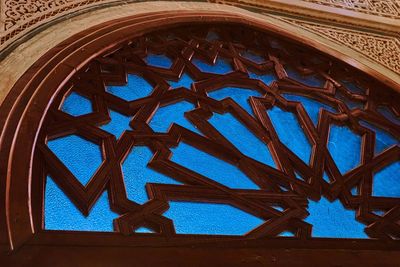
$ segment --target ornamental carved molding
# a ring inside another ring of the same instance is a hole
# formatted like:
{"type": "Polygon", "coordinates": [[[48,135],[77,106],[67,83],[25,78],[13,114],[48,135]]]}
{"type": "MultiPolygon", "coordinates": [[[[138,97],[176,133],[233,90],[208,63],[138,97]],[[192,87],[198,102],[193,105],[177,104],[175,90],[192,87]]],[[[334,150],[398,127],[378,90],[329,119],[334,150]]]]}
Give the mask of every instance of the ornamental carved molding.
{"type": "Polygon", "coordinates": [[[30,30],[44,23],[50,19],[53,19],[69,13],[101,3],[110,2],[114,2],[116,1],[104,0],[21,0],[1,0],[0,17],[0,24],[1,28],[0,33],[0,51],[3,45],[7,43],[11,40],[13,40],[22,35],[28,30],[30,30]]]}
{"type": "Polygon", "coordinates": [[[400,38],[393,36],[389,36],[381,34],[365,32],[365,31],[352,30],[344,28],[298,20],[280,17],[276,17],[281,20],[321,36],[329,39],[335,42],[346,46],[358,52],[372,60],[379,63],[389,69],[398,74],[400,74],[400,38]]]}
{"type": "Polygon", "coordinates": [[[340,8],[362,13],[379,16],[400,19],[400,0],[302,0],[302,1],[333,7],[340,8]]]}

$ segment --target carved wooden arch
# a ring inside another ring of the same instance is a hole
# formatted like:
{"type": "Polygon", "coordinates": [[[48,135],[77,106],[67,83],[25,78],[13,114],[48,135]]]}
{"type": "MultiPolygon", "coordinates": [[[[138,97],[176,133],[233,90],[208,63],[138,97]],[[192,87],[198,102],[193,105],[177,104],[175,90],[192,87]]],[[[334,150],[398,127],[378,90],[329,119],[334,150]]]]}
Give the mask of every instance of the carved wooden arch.
{"type": "MultiPolygon", "coordinates": [[[[0,148],[0,173],[8,179],[1,181],[0,193],[5,206],[5,214],[0,223],[1,242],[16,250],[13,255],[18,258],[18,250],[27,250],[25,256],[35,252],[35,247],[48,244],[92,246],[98,244],[95,240],[91,245],[84,242],[85,234],[50,235],[38,233],[35,224],[35,197],[40,191],[31,184],[32,176],[32,165],[40,163],[33,162],[35,145],[39,129],[51,101],[66,82],[93,58],[117,47],[121,43],[148,32],[189,23],[237,23],[247,25],[262,30],[268,30],[290,38],[307,45],[313,45],[312,41],[273,26],[246,19],[238,15],[218,12],[173,12],[153,13],[116,20],[105,23],[76,35],[55,47],[33,65],[17,82],[3,104],[0,109],[0,116],[2,128],[0,148]]],[[[396,262],[394,258],[390,261],[390,256],[396,255],[400,245],[392,242],[352,241],[339,243],[327,240],[323,241],[314,240],[308,243],[305,247],[312,249],[309,255],[313,255],[315,262],[321,262],[322,257],[337,255],[336,251],[330,251],[324,254],[317,249],[330,248],[358,249],[360,254],[372,260],[375,255],[380,255],[389,262],[396,262]],[[367,251],[372,249],[378,249],[373,253],[367,251]],[[386,252],[379,250],[392,250],[386,252]]],[[[249,258],[240,264],[244,265],[254,263],[263,266],[268,261],[264,259],[252,259],[251,253],[271,255],[263,249],[268,247],[281,248],[289,247],[303,249],[305,245],[289,241],[280,241],[252,240],[233,245],[229,242],[221,243],[216,247],[229,248],[231,253],[236,253],[234,247],[249,249],[227,260],[215,254],[211,255],[220,262],[236,263],[242,257],[249,258]],[[258,248],[252,252],[250,248],[258,248]]],[[[367,66],[363,66],[326,47],[316,47],[322,51],[387,82],[381,75],[370,70],[367,66]]],[[[122,246],[125,254],[129,252],[130,242],[123,237],[113,237],[105,235],[101,237],[112,246],[122,246]]],[[[296,262],[296,256],[305,255],[310,252],[298,251],[291,254],[280,250],[279,257],[292,256],[292,262],[296,262]]],[[[169,253],[180,253],[188,248],[178,250],[183,243],[178,246],[164,250],[157,255],[161,257],[169,253]]],[[[206,250],[214,247],[207,243],[199,254],[190,254],[194,257],[198,257],[210,255],[206,250]]],[[[344,252],[340,257],[344,261],[348,255],[344,252]]],[[[141,253],[148,253],[152,250],[136,250],[141,253]]],[[[393,88],[400,90],[393,84],[388,84],[393,88]]],[[[118,253],[107,257],[116,257],[118,253]]],[[[145,263],[145,258],[139,258],[145,263]]],[[[167,245],[163,243],[160,247],[167,245]]]]}

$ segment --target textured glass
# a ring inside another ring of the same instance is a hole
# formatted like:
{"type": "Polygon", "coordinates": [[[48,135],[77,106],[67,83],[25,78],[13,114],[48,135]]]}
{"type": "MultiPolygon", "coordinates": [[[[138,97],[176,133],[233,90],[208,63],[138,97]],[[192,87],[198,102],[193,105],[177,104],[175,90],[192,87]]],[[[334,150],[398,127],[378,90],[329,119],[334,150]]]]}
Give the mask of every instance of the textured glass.
{"type": "Polygon", "coordinates": [[[373,191],[372,196],[396,197],[400,197],[400,161],[397,161],[383,168],[375,173],[373,179],[373,191]]]}
{"type": "Polygon", "coordinates": [[[285,111],[276,106],[275,105],[272,109],[268,110],[268,114],[277,133],[282,143],[288,147],[291,150],[301,159],[305,162],[308,163],[310,159],[312,148],[310,143],[299,123],[297,117],[293,113],[285,111]]]}
{"type": "Polygon", "coordinates": [[[149,148],[144,146],[138,146],[133,148],[127,157],[124,161],[122,165],[122,169],[124,178],[125,185],[127,192],[128,198],[138,203],[142,204],[148,201],[147,193],[145,187],[147,183],[174,184],[180,184],[179,182],[165,175],[155,171],[147,166],[147,165],[153,156],[153,154],[149,148]]]}
{"type": "Polygon", "coordinates": [[[128,77],[127,85],[119,86],[107,86],[106,90],[110,93],[114,95],[127,101],[131,101],[139,99],[147,96],[151,94],[153,87],[142,77],[138,75],[135,75],[129,74],[128,77]]]}
{"type": "Polygon", "coordinates": [[[156,112],[149,123],[150,127],[157,132],[167,132],[173,123],[177,124],[187,129],[200,134],[199,130],[187,119],[185,118],[184,113],[192,110],[196,107],[192,103],[185,101],[180,101],[182,102],[172,103],[168,105],[160,107],[156,112]]]}
{"type": "Polygon", "coordinates": [[[86,185],[95,172],[98,168],[102,162],[102,158],[101,151],[100,147],[96,144],[89,141],[79,136],[75,135],[71,135],[62,137],[52,140],[48,142],[48,146],[51,150],[83,185],[86,185]]]}
{"type": "Polygon", "coordinates": [[[171,160],[191,170],[207,177],[219,183],[231,188],[240,189],[258,189],[260,188],[242,172],[236,167],[207,153],[197,149],[185,143],[181,143],[175,148],[171,149],[173,154],[171,160]]]}
{"type": "Polygon", "coordinates": [[[320,77],[317,75],[303,75],[298,71],[292,68],[288,67],[284,69],[286,70],[288,76],[293,79],[306,85],[316,87],[323,87],[324,85],[324,80],[320,77]]]}
{"type": "Polygon", "coordinates": [[[246,127],[232,115],[228,113],[222,115],[215,112],[209,121],[225,138],[226,138],[240,151],[244,154],[270,166],[275,167],[275,164],[271,154],[266,144],[259,139],[246,127]]]}
{"type": "Polygon", "coordinates": [[[154,231],[146,227],[140,227],[134,231],[136,232],[134,233],[155,233],[154,231]]]}
{"type": "Polygon", "coordinates": [[[321,109],[324,109],[333,113],[337,112],[336,111],[336,110],[328,105],[324,104],[320,102],[304,96],[291,94],[283,94],[283,95],[287,100],[292,101],[300,102],[313,122],[315,126],[317,126],[319,117],[319,113],[321,109]]]}
{"type": "Polygon", "coordinates": [[[362,140],[360,136],[356,134],[347,127],[334,125],[331,125],[329,133],[328,149],[340,172],[343,174],[349,171],[358,166],[360,162],[361,144],[362,140]]]}
{"type": "Polygon", "coordinates": [[[336,93],[335,97],[340,100],[350,109],[357,109],[355,108],[363,109],[364,105],[365,104],[355,101],[351,100],[350,98],[346,96],[339,92],[336,92],[336,93]]]}
{"type": "Polygon", "coordinates": [[[250,114],[254,114],[253,113],[249,100],[250,96],[261,96],[261,93],[255,90],[245,89],[247,88],[231,87],[226,87],[210,92],[208,92],[208,96],[216,100],[221,100],[227,98],[231,98],[244,109],[250,114]]]}
{"type": "Polygon", "coordinates": [[[69,95],[68,95],[63,104],[61,110],[73,116],[79,116],[91,113],[93,110],[91,101],[85,97],[82,96],[77,93],[73,92],[69,95]]]}
{"type": "Polygon", "coordinates": [[[191,89],[191,85],[194,81],[193,80],[188,74],[184,73],[180,78],[178,81],[168,81],[169,85],[170,83],[171,88],[176,89],[174,88],[184,87],[188,89],[191,89]]]}
{"type": "Polygon", "coordinates": [[[124,131],[128,130],[132,130],[129,124],[131,120],[131,117],[126,116],[122,114],[112,110],[109,111],[111,121],[107,124],[104,125],[100,128],[112,134],[117,138],[121,136],[124,131]]]}
{"type": "Polygon", "coordinates": [[[243,235],[262,224],[264,221],[254,216],[232,206],[225,204],[204,203],[188,202],[174,202],[169,202],[170,208],[163,214],[167,217],[173,220],[176,232],[180,234],[199,234],[222,235],[243,235]]]}
{"type": "Polygon", "coordinates": [[[53,178],[47,176],[44,203],[44,208],[45,212],[44,217],[44,226],[46,230],[59,230],[82,231],[100,231],[113,232],[113,219],[117,218],[119,215],[110,210],[107,191],[103,193],[94,205],[87,217],[82,214],[52,179],[53,178]]]}
{"type": "Polygon", "coordinates": [[[232,66],[228,60],[220,58],[217,58],[217,61],[212,65],[208,64],[205,62],[201,60],[194,58],[192,61],[193,64],[201,70],[199,71],[205,72],[219,74],[225,74],[230,72],[233,71],[233,70],[232,66]]]}
{"type": "Polygon", "coordinates": [[[170,58],[164,55],[160,55],[150,54],[145,58],[145,60],[147,63],[149,65],[162,68],[169,68],[172,66],[172,62],[170,58]]]}
{"type": "Polygon", "coordinates": [[[357,221],[355,217],[356,215],[355,211],[347,210],[339,200],[335,200],[334,202],[330,202],[325,198],[321,198],[318,202],[314,201],[309,201],[309,210],[310,215],[304,220],[313,225],[312,234],[313,237],[323,237],[346,238],[369,238],[364,231],[365,225],[357,221]]]}
{"type": "Polygon", "coordinates": [[[256,53],[251,51],[245,51],[239,54],[241,55],[241,56],[246,58],[258,64],[264,63],[265,62],[265,58],[259,54],[256,53]]]}
{"type": "Polygon", "coordinates": [[[394,114],[394,112],[387,107],[385,106],[381,106],[377,108],[377,111],[382,114],[385,118],[398,125],[400,125],[400,118],[394,114]]]}
{"type": "Polygon", "coordinates": [[[387,132],[365,121],[361,121],[360,124],[365,127],[370,129],[375,132],[375,153],[378,154],[385,150],[386,149],[394,145],[398,145],[400,144],[400,140],[397,140],[394,136],[387,132]]]}
{"type": "Polygon", "coordinates": [[[346,88],[352,92],[352,93],[359,94],[364,94],[365,92],[365,90],[354,83],[346,81],[342,81],[346,88]]]}
{"type": "Polygon", "coordinates": [[[249,72],[249,77],[252,79],[256,79],[262,81],[264,84],[269,85],[274,81],[278,80],[277,79],[276,75],[272,73],[262,74],[258,74],[253,72],[249,72]]]}

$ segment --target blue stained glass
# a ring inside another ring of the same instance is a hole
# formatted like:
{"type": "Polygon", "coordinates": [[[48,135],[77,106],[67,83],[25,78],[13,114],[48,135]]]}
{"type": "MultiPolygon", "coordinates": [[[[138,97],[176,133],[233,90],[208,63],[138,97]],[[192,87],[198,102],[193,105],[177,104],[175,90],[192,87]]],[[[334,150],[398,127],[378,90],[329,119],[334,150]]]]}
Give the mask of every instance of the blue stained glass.
{"type": "Polygon", "coordinates": [[[212,31],[211,31],[207,34],[206,38],[208,41],[212,41],[219,40],[220,38],[218,34],[212,31]]]}
{"type": "Polygon", "coordinates": [[[364,104],[359,102],[354,101],[347,97],[342,94],[343,93],[337,92],[335,95],[336,98],[340,100],[350,109],[360,108],[361,110],[364,106],[364,104]]]}
{"type": "Polygon", "coordinates": [[[231,114],[229,113],[222,114],[214,113],[209,122],[226,138],[241,152],[247,156],[273,167],[276,167],[275,163],[269,150],[266,144],[259,139],[246,127],[231,114]]]}
{"type": "Polygon", "coordinates": [[[395,115],[388,107],[384,106],[381,106],[377,108],[377,111],[380,113],[389,120],[394,123],[400,125],[400,118],[395,115]]]}
{"type": "Polygon", "coordinates": [[[241,52],[240,55],[258,64],[264,63],[265,62],[265,58],[262,56],[253,52],[249,51],[243,51],[245,52],[241,52]]]}
{"type": "Polygon", "coordinates": [[[140,227],[136,229],[135,232],[136,233],[155,233],[153,230],[146,227],[140,227]]]}
{"type": "Polygon", "coordinates": [[[307,164],[309,162],[312,150],[311,144],[302,129],[297,118],[293,113],[284,111],[275,105],[273,108],[267,111],[267,112],[278,135],[282,143],[288,147],[294,153],[307,164]]]}
{"type": "Polygon", "coordinates": [[[349,238],[369,238],[364,231],[365,225],[357,221],[355,211],[347,210],[339,200],[330,203],[326,198],[322,198],[317,202],[309,200],[309,210],[310,215],[304,220],[313,225],[312,232],[312,237],[349,238]]]}
{"type": "Polygon", "coordinates": [[[219,58],[218,57],[216,62],[214,65],[210,65],[203,61],[195,58],[192,61],[193,64],[203,72],[213,73],[218,74],[225,74],[233,71],[232,65],[231,65],[229,61],[224,59],[219,58]]]}
{"type": "Polygon", "coordinates": [[[79,116],[87,114],[93,112],[92,105],[91,101],[85,97],[82,96],[77,93],[73,92],[69,94],[67,98],[65,99],[61,109],[64,112],[69,114],[73,116],[79,116]]]}
{"type": "Polygon", "coordinates": [[[360,158],[362,138],[358,135],[353,132],[347,127],[343,126],[331,125],[329,133],[328,149],[340,172],[343,174],[358,166],[360,162],[360,158]]]}
{"type": "Polygon", "coordinates": [[[392,146],[393,145],[400,145],[400,141],[398,140],[393,136],[389,133],[365,121],[360,121],[360,124],[365,127],[370,129],[375,132],[375,153],[378,154],[387,148],[392,146]]]}
{"type": "Polygon", "coordinates": [[[146,63],[149,65],[162,68],[169,68],[172,66],[172,62],[170,58],[164,55],[148,54],[146,58],[145,59],[146,63]]]}
{"type": "Polygon", "coordinates": [[[114,135],[118,139],[125,130],[132,130],[129,124],[131,120],[131,117],[129,117],[115,111],[109,110],[111,121],[107,124],[101,126],[101,130],[102,129],[114,135]]]}
{"type": "Polygon", "coordinates": [[[320,109],[323,108],[335,114],[336,110],[330,106],[313,99],[304,96],[289,94],[283,94],[283,95],[287,100],[292,101],[300,102],[301,103],[311,119],[313,121],[314,125],[318,125],[319,113],[320,109]]]}
{"type": "Polygon", "coordinates": [[[288,237],[294,237],[295,236],[294,233],[293,233],[289,231],[283,231],[283,232],[279,234],[279,236],[288,237]]]}
{"type": "Polygon", "coordinates": [[[172,156],[171,161],[172,161],[219,183],[231,188],[238,189],[259,189],[259,187],[235,166],[187,144],[181,142],[177,147],[172,149],[172,156]]]}
{"type": "Polygon", "coordinates": [[[323,87],[325,83],[325,82],[322,78],[317,75],[313,74],[309,75],[303,75],[294,69],[289,67],[285,67],[286,72],[289,77],[302,83],[309,86],[316,87],[323,87]]]}
{"type": "Polygon", "coordinates": [[[323,173],[323,178],[327,183],[331,183],[330,179],[326,172],[323,173]]]}
{"type": "Polygon", "coordinates": [[[221,235],[243,235],[262,224],[263,220],[234,207],[226,204],[203,203],[189,202],[169,202],[170,208],[163,214],[168,218],[173,219],[176,232],[179,234],[198,234],[221,235]]]}
{"type": "Polygon", "coordinates": [[[351,188],[351,191],[350,191],[353,196],[355,196],[359,195],[358,188],[356,185],[355,187],[351,188]]]}
{"type": "Polygon", "coordinates": [[[82,184],[86,185],[89,181],[102,162],[102,158],[100,146],[96,144],[91,142],[76,135],[69,135],[48,141],[48,146],[50,149],[63,163],[82,184]]]}
{"type": "Polygon", "coordinates": [[[93,206],[88,216],[86,217],[77,209],[71,201],[50,177],[47,177],[44,202],[44,228],[47,230],[59,230],[82,231],[98,231],[113,232],[113,219],[117,218],[118,214],[114,213],[110,208],[107,192],[104,192],[93,206]]]}
{"type": "Polygon", "coordinates": [[[372,196],[393,197],[400,197],[400,161],[397,161],[383,168],[375,173],[373,179],[373,189],[372,196]]]}
{"type": "Polygon", "coordinates": [[[252,72],[248,72],[251,79],[256,79],[262,81],[264,84],[269,85],[274,81],[278,80],[277,79],[276,75],[272,73],[262,74],[257,74],[252,72]]]}
{"type": "Polygon", "coordinates": [[[159,107],[149,123],[149,125],[154,131],[159,132],[167,132],[171,125],[175,123],[187,129],[197,133],[201,134],[197,128],[188,120],[184,117],[184,113],[192,110],[196,107],[192,103],[185,101],[180,101],[182,102],[173,103],[166,106],[159,107]]]}
{"type": "Polygon", "coordinates": [[[365,92],[365,90],[357,85],[355,83],[346,81],[342,81],[346,88],[352,92],[353,93],[360,94],[364,94],[365,92]]]}
{"type": "Polygon", "coordinates": [[[181,184],[181,183],[171,178],[148,167],[147,165],[153,156],[153,154],[149,148],[144,146],[137,146],[132,149],[127,157],[122,164],[122,169],[128,198],[140,204],[142,204],[148,201],[147,193],[145,187],[147,183],[174,184],[181,184]]]}
{"type": "Polygon", "coordinates": [[[252,96],[257,96],[255,97],[261,96],[261,93],[255,90],[251,90],[246,88],[232,87],[226,87],[211,92],[207,92],[208,96],[216,100],[222,100],[222,99],[230,97],[231,98],[244,109],[250,114],[253,115],[253,111],[249,102],[249,98],[252,96]]]}
{"type": "Polygon", "coordinates": [[[127,85],[119,86],[107,86],[106,91],[118,97],[127,101],[131,101],[139,99],[147,96],[150,95],[153,89],[152,85],[151,85],[142,77],[138,75],[129,74],[127,78],[128,78],[127,85]]]}
{"type": "Polygon", "coordinates": [[[184,87],[188,89],[191,89],[191,85],[194,81],[193,80],[188,74],[184,73],[177,82],[173,81],[168,81],[168,82],[172,88],[175,88],[184,87]]]}

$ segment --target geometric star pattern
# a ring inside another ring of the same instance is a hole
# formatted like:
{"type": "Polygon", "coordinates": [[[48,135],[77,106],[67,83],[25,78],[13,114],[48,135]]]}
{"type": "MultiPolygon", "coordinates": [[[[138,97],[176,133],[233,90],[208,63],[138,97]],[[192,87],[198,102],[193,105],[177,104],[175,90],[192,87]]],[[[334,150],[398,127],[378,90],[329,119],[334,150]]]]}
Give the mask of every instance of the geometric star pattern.
{"type": "Polygon", "coordinates": [[[136,228],[145,227],[168,238],[177,235],[173,221],[164,215],[172,201],[191,201],[230,205],[260,219],[264,222],[245,234],[245,238],[271,238],[289,232],[299,239],[312,238],[312,225],[303,220],[308,216],[308,202],[326,198],[331,201],[339,200],[345,208],[356,212],[358,221],[365,224],[365,232],[370,238],[385,239],[400,239],[400,197],[373,196],[374,174],[385,167],[400,160],[400,128],[398,122],[400,111],[400,96],[371,77],[313,49],[278,37],[241,26],[217,25],[201,25],[152,33],[126,42],[116,49],[92,60],[85,68],[74,75],[53,101],[42,127],[38,147],[44,160],[43,180],[49,175],[58,186],[84,215],[88,215],[99,197],[107,190],[111,209],[120,216],[114,220],[114,231],[133,236],[136,228]],[[81,137],[100,147],[103,161],[87,184],[83,185],[47,145],[47,141],[72,134],[81,137]],[[206,175],[193,170],[174,160],[174,153],[183,143],[226,164],[234,166],[252,181],[254,189],[232,188],[206,175]],[[140,205],[128,198],[121,166],[134,147],[149,148],[153,154],[147,166],[159,173],[172,178],[176,183],[146,183],[148,201],[140,205]],[[136,90],[128,86],[128,74],[145,79],[154,89],[144,97],[128,101],[110,93],[107,88],[111,86],[127,86],[128,90],[136,90]],[[60,109],[61,103],[72,91],[91,101],[93,112],[74,117],[60,109]],[[110,109],[130,119],[130,129],[124,130],[120,137],[100,128],[111,122],[110,109]],[[346,130],[360,141],[358,152],[346,150],[345,141],[331,140],[334,127],[346,130]],[[167,131],[158,132],[150,126],[157,113],[175,107],[182,113],[170,112],[174,119],[168,122],[167,131]],[[398,141],[379,153],[375,153],[375,127],[393,136],[398,141]],[[250,136],[246,144],[237,139],[238,135],[226,133],[221,126],[238,124],[250,136]],[[171,67],[145,63],[148,55],[167,57],[172,61],[171,67]],[[339,153],[347,161],[356,152],[356,163],[342,172],[340,158],[334,153],[339,153]],[[236,91],[256,93],[227,93],[225,97],[212,98],[212,92],[234,87],[236,91]],[[171,83],[179,81],[184,76],[191,81],[190,86],[172,87],[171,83]],[[253,77],[275,77],[269,84],[253,77]],[[302,156],[299,146],[309,146],[309,153],[302,156]],[[292,139],[281,136],[284,129],[293,134],[292,139]],[[379,111],[382,106],[391,113],[391,118],[379,111]],[[250,53],[265,60],[254,60],[245,54],[250,53]],[[218,62],[223,62],[223,72],[218,71],[218,62]],[[282,125],[275,124],[276,118],[282,119],[282,125]],[[329,143],[334,142],[338,147],[331,149],[329,143]],[[253,146],[261,152],[254,153],[250,150],[253,146]],[[195,62],[201,62],[202,68],[210,68],[201,70],[195,62]],[[287,95],[302,96],[295,100],[287,95]],[[313,102],[318,104],[317,109],[310,106],[313,102]],[[207,38],[209,32],[213,32],[213,38],[207,38]]]}

